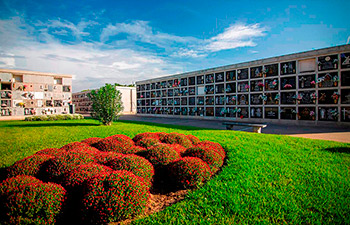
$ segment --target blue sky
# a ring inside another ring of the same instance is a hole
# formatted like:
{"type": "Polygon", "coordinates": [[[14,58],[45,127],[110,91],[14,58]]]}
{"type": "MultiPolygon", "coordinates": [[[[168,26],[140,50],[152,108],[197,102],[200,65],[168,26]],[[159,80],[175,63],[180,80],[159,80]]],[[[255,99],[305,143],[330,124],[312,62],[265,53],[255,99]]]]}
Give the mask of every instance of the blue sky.
{"type": "Polygon", "coordinates": [[[129,84],[139,80],[231,64],[280,55],[346,44],[350,36],[350,25],[347,11],[350,9],[350,1],[225,1],[221,0],[213,1],[165,1],[131,1],[48,1],[0,0],[0,68],[20,69],[69,74],[74,75],[73,91],[99,87],[106,83],[118,83],[129,84]]]}

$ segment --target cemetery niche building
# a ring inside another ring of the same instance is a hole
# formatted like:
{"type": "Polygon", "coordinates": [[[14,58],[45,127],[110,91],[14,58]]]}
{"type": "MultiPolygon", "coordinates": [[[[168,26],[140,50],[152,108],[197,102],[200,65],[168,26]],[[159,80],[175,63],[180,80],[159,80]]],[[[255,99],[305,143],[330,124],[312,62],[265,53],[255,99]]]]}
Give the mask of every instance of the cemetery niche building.
{"type": "Polygon", "coordinates": [[[328,48],[263,59],[180,74],[140,81],[136,82],[137,98],[137,114],[170,117],[236,120],[254,122],[270,122],[304,124],[350,124],[350,44],[328,48]]]}
{"type": "Polygon", "coordinates": [[[0,119],[12,119],[10,118],[18,119],[22,119],[26,116],[36,115],[69,114],[69,106],[72,100],[72,94],[71,90],[72,84],[72,77],[71,75],[26,71],[16,70],[0,69],[0,82],[1,108],[0,119]]]}

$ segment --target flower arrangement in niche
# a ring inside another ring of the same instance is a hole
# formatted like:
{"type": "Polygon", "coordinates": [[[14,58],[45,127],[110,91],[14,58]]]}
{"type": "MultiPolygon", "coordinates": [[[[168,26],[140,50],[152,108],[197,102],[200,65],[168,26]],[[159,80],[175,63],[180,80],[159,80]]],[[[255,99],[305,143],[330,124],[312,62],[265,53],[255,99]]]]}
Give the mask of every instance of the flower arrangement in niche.
{"type": "Polygon", "coordinates": [[[258,87],[264,87],[264,83],[262,82],[258,82],[258,87]]]}
{"type": "Polygon", "coordinates": [[[338,101],[339,97],[339,93],[338,92],[334,92],[331,97],[332,97],[332,100],[333,98],[335,105],[338,101]]]}
{"type": "Polygon", "coordinates": [[[284,87],[284,89],[291,89],[292,87],[292,85],[290,84],[285,84],[284,87]]]}

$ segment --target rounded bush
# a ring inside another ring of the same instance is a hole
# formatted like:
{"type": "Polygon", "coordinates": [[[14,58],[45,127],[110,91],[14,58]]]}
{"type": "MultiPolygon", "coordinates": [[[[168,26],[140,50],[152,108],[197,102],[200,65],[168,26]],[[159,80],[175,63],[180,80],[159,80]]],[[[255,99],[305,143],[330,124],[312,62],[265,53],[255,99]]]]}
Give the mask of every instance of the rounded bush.
{"type": "Polygon", "coordinates": [[[82,209],[85,221],[91,223],[99,224],[103,223],[103,224],[114,221],[118,221],[129,218],[144,212],[146,206],[149,201],[150,194],[147,187],[144,182],[142,182],[140,178],[128,171],[115,171],[111,173],[101,173],[88,181],[86,184],[85,193],[82,201],[83,205],[83,209],[82,209]]]}
{"type": "Polygon", "coordinates": [[[113,152],[102,152],[96,157],[95,158],[96,162],[102,164],[106,163],[106,162],[115,158],[119,156],[123,156],[125,154],[113,152]]]}
{"type": "Polygon", "coordinates": [[[101,173],[102,172],[106,173],[114,171],[111,168],[100,164],[94,163],[86,163],[88,164],[83,164],[78,166],[74,169],[64,174],[62,180],[62,185],[66,187],[71,189],[72,188],[82,187],[83,183],[84,182],[93,177],[101,173]]]}
{"type": "Polygon", "coordinates": [[[186,148],[178,144],[169,144],[169,146],[173,148],[173,149],[179,153],[180,153],[180,155],[186,151],[186,148]]]}
{"type": "Polygon", "coordinates": [[[58,215],[61,211],[63,203],[65,199],[66,193],[65,189],[60,185],[52,183],[45,183],[31,176],[21,175],[16,177],[8,178],[0,184],[0,224],[54,224],[58,215]]]}
{"type": "Polygon", "coordinates": [[[156,133],[144,132],[146,133],[141,133],[136,135],[132,140],[136,143],[142,139],[147,138],[158,139],[158,140],[160,139],[159,134],[164,134],[162,133],[156,133]]]}
{"type": "Polygon", "coordinates": [[[99,151],[95,148],[90,146],[89,144],[80,142],[74,142],[67,144],[60,148],[63,150],[68,151],[79,151],[83,152],[86,151],[94,152],[98,153],[99,151]]]}
{"type": "Polygon", "coordinates": [[[46,148],[48,149],[44,149],[39,151],[34,154],[37,155],[50,155],[55,157],[59,155],[63,152],[64,152],[66,151],[61,149],[55,148],[46,148]]]}
{"type": "Polygon", "coordinates": [[[187,149],[185,153],[183,154],[184,158],[185,156],[196,157],[201,159],[208,164],[211,170],[212,174],[216,173],[223,164],[223,160],[221,155],[218,152],[211,150],[204,149],[200,147],[193,147],[188,149],[187,149]]]}
{"type": "Polygon", "coordinates": [[[135,143],[138,146],[145,148],[147,148],[160,144],[161,142],[160,140],[155,138],[152,138],[148,137],[150,138],[145,138],[141,139],[135,143]]]}
{"type": "Polygon", "coordinates": [[[125,153],[128,152],[131,147],[133,147],[134,146],[129,144],[131,143],[124,141],[118,141],[118,138],[114,138],[108,137],[106,138],[105,138],[95,144],[94,143],[94,147],[100,150],[100,151],[109,152],[125,153]]]}
{"type": "Polygon", "coordinates": [[[71,151],[69,152],[65,152],[55,158],[51,159],[47,162],[47,166],[45,172],[45,176],[48,180],[53,181],[60,183],[63,174],[68,172],[74,169],[80,165],[95,161],[94,157],[91,154],[87,153],[71,151]]]}
{"type": "Polygon", "coordinates": [[[135,144],[133,140],[129,137],[125,135],[121,134],[116,134],[118,135],[115,135],[107,137],[108,138],[110,138],[123,143],[126,145],[128,145],[130,147],[134,145],[135,144]]]}
{"type": "Polygon", "coordinates": [[[123,155],[118,157],[117,157],[106,162],[105,165],[106,165],[115,170],[124,170],[129,171],[142,178],[143,178],[148,187],[152,187],[152,179],[154,175],[154,170],[153,166],[149,161],[142,157],[135,155],[123,155]]]}
{"type": "Polygon", "coordinates": [[[151,147],[144,153],[144,157],[148,160],[156,167],[168,165],[168,164],[177,160],[180,158],[180,154],[169,145],[167,144],[163,144],[163,143],[151,147]]]}
{"type": "Polygon", "coordinates": [[[210,178],[211,174],[209,166],[202,160],[198,158],[194,157],[184,157],[180,159],[169,165],[169,167],[170,173],[173,179],[184,188],[194,188],[208,180],[210,178]]]}
{"type": "Polygon", "coordinates": [[[188,139],[186,135],[177,133],[170,133],[165,136],[163,141],[164,143],[173,144],[177,144],[181,145],[186,148],[192,147],[192,142],[188,139]]]}
{"type": "Polygon", "coordinates": [[[188,139],[192,142],[193,145],[196,145],[201,142],[198,138],[193,135],[186,135],[188,139]]]}
{"type": "Polygon", "coordinates": [[[91,146],[95,144],[104,138],[94,137],[90,137],[92,138],[88,138],[81,141],[83,143],[85,143],[91,146]]]}
{"type": "Polygon", "coordinates": [[[133,146],[129,149],[128,150],[126,154],[134,154],[146,151],[146,148],[139,146],[135,146],[137,145],[133,146]]]}
{"type": "Polygon", "coordinates": [[[11,166],[7,168],[8,176],[9,177],[13,177],[19,175],[23,175],[34,176],[34,177],[38,176],[41,171],[42,166],[49,160],[54,158],[54,156],[41,154],[37,154],[39,155],[33,155],[16,162],[11,166]]]}
{"type": "Polygon", "coordinates": [[[210,151],[215,151],[219,153],[221,156],[223,160],[226,156],[226,153],[223,147],[218,143],[213,142],[209,141],[203,141],[199,143],[195,146],[210,151]]]}

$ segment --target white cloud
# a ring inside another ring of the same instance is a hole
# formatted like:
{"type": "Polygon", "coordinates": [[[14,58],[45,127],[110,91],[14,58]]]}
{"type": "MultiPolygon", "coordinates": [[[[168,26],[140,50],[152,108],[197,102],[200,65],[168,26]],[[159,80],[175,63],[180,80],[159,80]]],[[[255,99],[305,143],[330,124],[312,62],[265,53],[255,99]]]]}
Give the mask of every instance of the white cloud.
{"type": "Polygon", "coordinates": [[[214,52],[228,49],[232,49],[240,47],[252,47],[258,45],[254,41],[255,38],[267,35],[265,34],[266,28],[262,28],[259,24],[248,25],[240,24],[234,24],[229,27],[222,33],[208,40],[208,44],[203,49],[214,52]]]}
{"type": "Polygon", "coordinates": [[[198,41],[198,39],[191,37],[183,37],[169,34],[160,32],[153,29],[148,23],[150,22],[137,20],[130,23],[118,23],[114,25],[109,24],[108,26],[103,29],[99,39],[103,42],[109,41],[109,39],[120,34],[126,34],[128,35],[127,39],[130,41],[140,41],[146,43],[152,44],[162,48],[170,48],[172,44],[177,43],[181,43],[186,44],[193,43],[198,41]]]}

